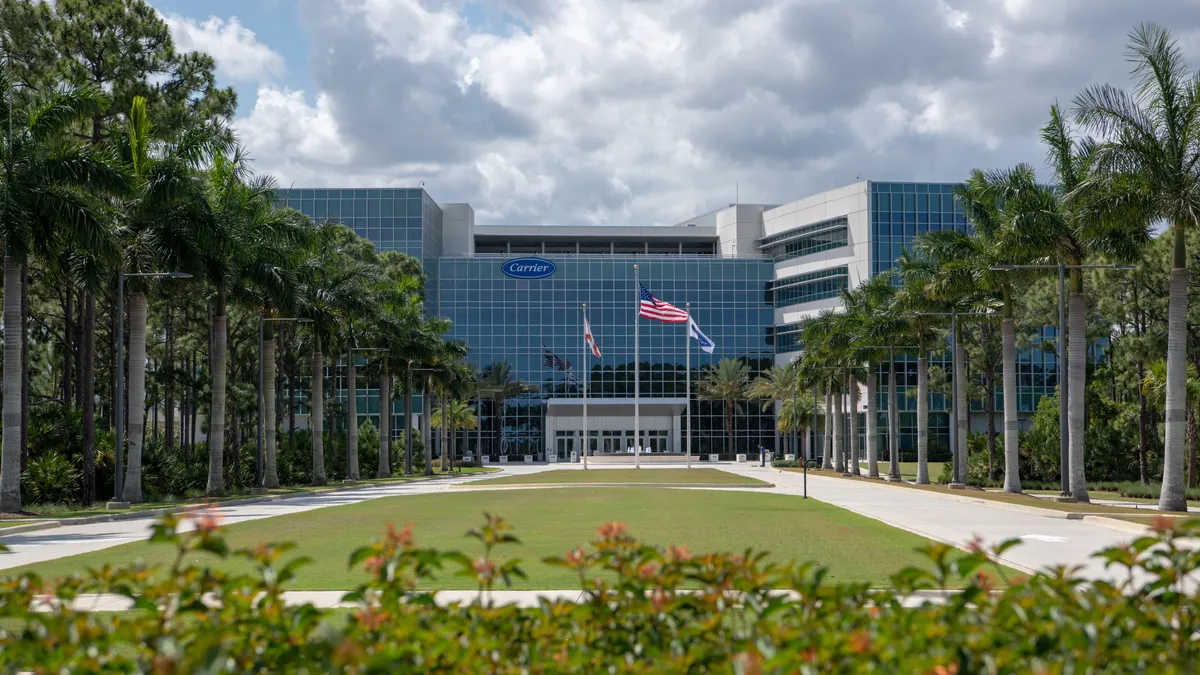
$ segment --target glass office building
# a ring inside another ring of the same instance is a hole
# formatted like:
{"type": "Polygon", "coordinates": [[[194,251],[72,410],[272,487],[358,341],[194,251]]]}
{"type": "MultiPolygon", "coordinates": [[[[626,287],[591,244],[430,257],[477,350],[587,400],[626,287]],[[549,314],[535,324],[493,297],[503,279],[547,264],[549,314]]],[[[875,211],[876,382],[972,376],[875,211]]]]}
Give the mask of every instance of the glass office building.
{"type": "MultiPolygon", "coordinates": [[[[667,227],[606,226],[586,227],[476,225],[470,204],[438,204],[422,189],[295,189],[280,191],[280,201],[318,219],[337,219],[384,250],[400,251],[420,260],[427,278],[426,303],[429,312],[452,319],[450,338],[466,342],[474,369],[505,367],[530,390],[500,402],[483,397],[480,432],[464,435],[467,452],[497,458],[568,459],[584,448],[583,393],[585,378],[588,392],[587,447],[591,454],[620,454],[635,444],[661,454],[690,451],[699,457],[753,454],[759,445],[779,449],[771,412],[745,401],[736,401],[731,425],[726,419],[726,402],[704,400],[698,385],[707,367],[726,357],[745,363],[751,379],[772,366],[793,360],[803,347],[800,335],[805,319],[840,306],[840,292],[893,268],[897,257],[923,232],[968,227],[962,210],[954,203],[952,184],[887,183],[866,181],[782,205],[730,205],[667,227]],[[642,284],[661,300],[689,309],[717,348],[712,356],[691,347],[692,396],[688,397],[684,327],[637,318],[635,264],[642,284]],[[640,439],[634,436],[634,323],[638,325],[640,439]],[[602,358],[584,356],[582,307],[585,303],[602,358]],[[510,273],[507,262],[533,258],[539,274],[510,273]]],[[[1018,356],[1021,413],[1028,413],[1057,386],[1056,358],[1036,347],[1018,356]]],[[[898,363],[901,447],[905,455],[915,451],[916,440],[915,355],[904,355],[898,363]]],[[[947,398],[931,395],[931,449],[935,459],[948,448],[947,398]]],[[[363,419],[378,419],[378,390],[368,386],[358,392],[363,419]]],[[[399,400],[393,404],[394,433],[401,434],[405,417],[399,400]]],[[[949,354],[933,354],[930,363],[950,371],[949,354]]],[[[883,373],[879,412],[886,415],[883,373]]],[[[1053,339],[1054,329],[1046,329],[1038,339],[1053,339]]],[[[982,418],[973,414],[972,426],[982,428],[982,418]]]]}

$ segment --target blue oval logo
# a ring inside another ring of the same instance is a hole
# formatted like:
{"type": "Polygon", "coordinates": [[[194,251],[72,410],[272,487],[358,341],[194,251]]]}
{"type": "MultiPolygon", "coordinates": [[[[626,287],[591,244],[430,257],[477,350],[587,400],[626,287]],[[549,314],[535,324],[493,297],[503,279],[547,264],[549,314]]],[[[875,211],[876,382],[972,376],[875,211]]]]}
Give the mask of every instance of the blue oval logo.
{"type": "Polygon", "coordinates": [[[551,276],[556,270],[556,265],[548,260],[530,257],[514,259],[505,262],[502,266],[502,271],[508,276],[519,279],[538,279],[551,276]]]}

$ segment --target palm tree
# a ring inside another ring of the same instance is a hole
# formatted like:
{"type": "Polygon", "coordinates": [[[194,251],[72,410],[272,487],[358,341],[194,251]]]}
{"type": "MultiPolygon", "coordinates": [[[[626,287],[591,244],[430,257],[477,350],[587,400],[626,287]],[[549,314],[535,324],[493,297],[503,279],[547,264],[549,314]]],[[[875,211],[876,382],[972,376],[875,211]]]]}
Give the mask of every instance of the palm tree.
{"type": "Polygon", "coordinates": [[[932,298],[928,286],[935,270],[927,258],[915,256],[905,249],[899,261],[899,271],[903,284],[896,296],[896,307],[899,312],[906,313],[907,333],[918,345],[917,433],[918,484],[929,484],[928,459],[929,424],[929,372],[928,357],[929,345],[935,338],[934,327],[937,323],[935,317],[914,315],[919,312],[938,312],[945,308],[932,298]]]}
{"type": "Polygon", "coordinates": [[[1163,482],[1159,507],[1165,511],[1187,511],[1184,481],[1186,386],[1187,295],[1188,279],[1185,232],[1200,225],[1200,99],[1197,75],[1188,71],[1182,50],[1169,31],[1152,24],[1142,24],[1131,33],[1125,55],[1133,67],[1136,89],[1133,95],[1109,85],[1092,86],[1079,94],[1074,103],[1075,119],[1108,141],[1097,148],[1092,158],[1092,175],[1078,187],[1084,192],[1097,192],[1096,207],[1111,218],[1127,214],[1131,206],[1152,220],[1163,219],[1173,227],[1174,247],[1170,280],[1167,360],[1166,435],[1163,482]]]}
{"type": "Polygon", "coordinates": [[[814,428],[816,419],[814,413],[814,402],[811,395],[806,392],[797,396],[794,391],[791,396],[782,400],[777,418],[777,431],[786,438],[793,433],[797,435],[799,445],[793,450],[800,461],[804,460],[804,445],[803,434],[804,430],[814,428]]]}
{"type": "Polygon", "coordinates": [[[749,366],[742,360],[727,358],[706,367],[697,388],[697,395],[700,400],[721,401],[724,405],[727,440],[726,454],[732,454],[734,449],[734,426],[733,419],[736,402],[746,398],[749,384],[749,366]]]}
{"type": "MultiPolygon", "coordinates": [[[[892,311],[896,288],[891,285],[891,273],[876,275],[843,297],[847,316],[855,322],[854,331],[855,342],[851,346],[848,363],[856,372],[860,370],[858,364],[865,362],[867,367],[862,370],[865,381],[867,399],[866,422],[866,450],[868,457],[868,477],[879,478],[878,462],[877,367],[877,346],[895,343],[900,324],[892,311]]],[[[858,473],[857,458],[852,472],[858,473]]],[[[857,424],[852,428],[857,431],[857,424]]]]}
{"type": "Polygon", "coordinates": [[[493,419],[494,449],[497,453],[501,447],[504,410],[505,403],[508,399],[537,391],[537,387],[533,385],[528,385],[515,377],[510,366],[507,362],[496,362],[486,367],[480,378],[478,385],[481,397],[489,398],[493,404],[493,419]]]}
{"type": "Polygon", "coordinates": [[[107,149],[90,147],[70,141],[67,135],[73,125],[102,111],[107,99],[99,92],[85,88],[63,88],[52,92],[25,108],[14,105],[13,87],[5,70],[0,70],[0,133],[4,138],[0,198],[0,239],[3,245],[4,305],[3,441],[0,450],[0,512],[13,513],[21,512],[21,421],[24,415],[21,392],[22,346],[24,267],[30,254],[59,254],[69,242],[104,259],[116,256],[102,206],[82,186],[120,195],[128,188],[128,181],[107,149]]]}
{"type": "MultiPolygon", "coordinates": [[[[779,406],[794,397],[796,389],[798,372],[798,364],[794,362],[785,366],[775,366],[755,379],[748,389],[748,396],[752,399],[758,399],[764,401],[762,408],[764,413],[769,409],[780,410],[779,406]]],[[[781,435],[784,451],[787,452],[789,437],[787,433],[783,433],[782,422],[777,412],[776,426],[781,435]]]]}
{"type": "Polygon", "coordinates": [[[352,258],[341,246],[349,231],[341,225],[325,222],[314,230],[307,249],[307,255],[298,266],[297,275],[298,316],[311,320],[311,379],[309,427],[312,439],[312,480],[314,485],[325,485],[327,480],[324,464],[324,349],[337,348],[347,317],[368,314],[374,308],[368,288],[375,278],[374,268],[352,258]]]}
{"type": "MultiPolygon", "coordinates": [[[[1039,251],[1051,261],[1075,267],[1069,271],[1068,326],[1066,341],[1068,401],[1069,470],[1071,494],[1078,501],[1089,502],[1084,459],[1086,417],[1087,321],[1082,269],[1077,267],[1096,255],[1117,260],[1131,260],[1137,257],[1149,239],[1149,221],[1142,219],[1133,222],[1103,214],[1095,202],[1111,199],[1103,195],[1097,184],[1083,182],[1096,160],[1094,142],[1078,142],[1057,106],[1053,106],[1049,123],[1042,129],[1042,139],[1047,148],[1048,161],[1055,169],[1056,188],[1041,187],[1026,190],[1020,198],[1020,211],[1013,220],[1013,233],[1024,250],[1039,251]]],[[[1124,200],[1120,213],[1128,213],[1128,202],[1124,200]]]]}
{"type": "Polygon", "coordinates": [[[1031,252],[1022,247],[1013,232],[1013,221],[1021,215],[1025,198],[1038,192],[1032,168],[1027,165],[1019,165],[1009,170],[985,172],[979,169],[973,170],[965,183],[955,189],[955,198],[963,208],[972,227],[970,231],[946,230],[927,233],[919,241],[920,250],[936,263],[936,283],[942,296],[964,297],[977,294],[982,301],[1000,304],[1002,316],[1002,345],[1004,413],[1004,491],[1021,493],[1018,444],[1019,426],[1017,395],[1015,311],[1019,274],[994,270],[996,266],[1028,263],[1032,258],[1031,252]]]}
{"type": "MultiPolygon", "coordinates": [[[[1166,361],[1158,360],[1150,364],[1141,383],[1141,393],[1160,407],[1164,407],[1167,395],[1169,376],[1166,361]]],[[[1188,487],[1196,487],[1198,482],[1196,445],[1194,441],[1200,419],[1200,413],[1190,405],[1187,413],[1188,437],[1193,439],[1188,456],[1187,483],[1188,487]]],[[[1194,364],[1189,363],[1187,367],[1186,393],[1189,401],[1200,402],[1200,374],[1194,364]]]]}
{"type": "MultiPolygon", "coordinates": [[[[210,356],[211,399],[208,437],[209,467],[206,495],[213,498],[224,495],[225,414],[227,405],[228,343],[229,338],[228,303],[232,299],[251,307],[270,308],[303,306],[299,294],[300,282],[293,271],[301,265],[298,250],[311,234],[310,222],[295,210],[275,208],[275,181],[267,176],[254,176],[250,170],[250,160],[241,149],[226,144],[214,150],[208,175],[207,200],[212,210],[213,228],[202,242],[200,264],[206,281],[213,291],[213,338],[210,356]]],[[[264,373],[264,380],[273,379],[272,364],[269,373],[264,373]]],[[[264,452],[274,453],[269,443],[264,452]]]]}
{"type": "MultiPolygon", "coordinates": [[[[135,97],[129,114],[127,128],[119,142],[119,154],[134,182],[129,196],[121,206],[123,217],[118,233],[124,252],[123,272],[143,274],[194,268],[213,228],[214,220],[205,196],[201,165],[228,142],[228,134],[218,126],[208,125],[191,129],[175,139],[156,139],[151,127],[144,97],[135,97]]],[[[142,278],[135,277],[130,280],[129,313],[128,411],[127,460],[122,500],[135,504],[142,500],[141,469],[144,418],[146,327],[149,288],[142,278]]]]}
{"type": "Polygon", "coordinates": [[[465,401],[457,399],[451,399],[447,405],[433,411],[433,424],[435,428],[442,429],[449,428],[450,438],[458,444],[458,456],[463,454],[462,439],[457,437],[456,430],[470,431],[477,428],[478,420],[473,410],[465,401]]]}

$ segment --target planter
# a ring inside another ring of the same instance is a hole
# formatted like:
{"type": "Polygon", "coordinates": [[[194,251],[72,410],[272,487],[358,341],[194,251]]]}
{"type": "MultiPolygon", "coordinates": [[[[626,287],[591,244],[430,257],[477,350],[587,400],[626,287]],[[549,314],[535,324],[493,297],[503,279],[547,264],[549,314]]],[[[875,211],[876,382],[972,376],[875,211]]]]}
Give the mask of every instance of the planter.
{"type": "Polygon", "coordinates": [[[736,461],[740,463],[743,463],[747,461],[747,455],[745,454],[737,454],[736,457],[736,461]]]}
{"type": "Polygon", "coordinates": [[[719,454],[714,453],[708,455],[708,461],[711,462],[715,462],[719,461],[719,454]]]}

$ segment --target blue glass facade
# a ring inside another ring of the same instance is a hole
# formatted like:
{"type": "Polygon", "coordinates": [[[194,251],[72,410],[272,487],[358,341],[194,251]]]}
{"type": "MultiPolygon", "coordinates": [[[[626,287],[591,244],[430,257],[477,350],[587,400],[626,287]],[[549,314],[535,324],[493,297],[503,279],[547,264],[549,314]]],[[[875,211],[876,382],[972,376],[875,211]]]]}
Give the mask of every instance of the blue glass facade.
{"type": "Polygon", "coordinates": [[[932,231],[951,229],[967,231],[966,216],[953,197],[954,183],[872,183],[870,185],[870,267],[872,277],[892,268],[904,249],[910,247],[919,235],[932,231]]]}
{"type": "MultiPolygon", "coordinates": [[[[582,303],[587,303],[591,328],[604,357],[587,357],[589,396],[599,404],[605,399],[625,399],[633,397],[634,323],[639,322],[640,390],[644,401],[686,396],[684,325],[638,319],[633,265],[638,264],[640,280],[656,297],[682,308],[690,301],[693,317],[718,347],[713,355],[704,354],[692,342],[692,380],[694,389],[703,367],[724,358],[742,358],[749,364],[752,378],[772,365],[774,353],[768,334],[773,314],[767,291],[773,268],[766,260],[698,256],[544,255],[558,267],[548,278],[529,280],[510,278],[500,270],[506,257],[441,258],[438,265],[440,313],[454,322],[450,338],[464,340],[471,348],[470,361],[478,370],[496,362],[508,362],[516,378],[538,387],[537,392],[507,402],[501,416],[508,455],[544,453],[546,402],[552,397],[579,398],[584,369],[582,303]],[[572,365],[573,382],[566,371],[544,365],[545,349],[572,365]]],[[[693,401],[692,450],[696,454],[725,453],[725,429],[721,402],[693,401]]],[[[773,418],[758,408],[739,406],[735,424],[735,452],[749,453],[760,443],[774,447],[773,418]]],[[[497,413],[486,405],[481,428],[493,431],[497,413]]],[[[496,456],[490,433],[484,433],[484,452],[496,456]]]]}

